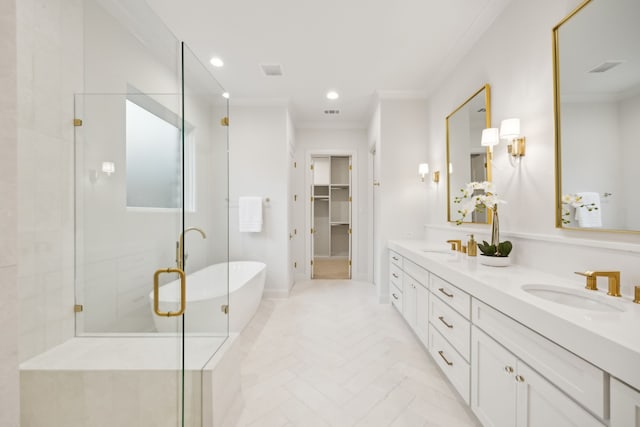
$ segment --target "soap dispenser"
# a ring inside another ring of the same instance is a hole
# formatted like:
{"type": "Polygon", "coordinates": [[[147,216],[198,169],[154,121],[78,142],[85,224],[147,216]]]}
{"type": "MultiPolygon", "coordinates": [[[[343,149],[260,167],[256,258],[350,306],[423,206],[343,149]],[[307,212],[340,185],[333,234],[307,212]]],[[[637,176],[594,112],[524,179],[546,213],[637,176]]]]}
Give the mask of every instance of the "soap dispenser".
{"type": "Polygon", "coordinates": [[[468,242],[467,249],[467,255],[473,257],[477,256],[477,245],[475,240],[473,234],[471,234],[468,242]]]}

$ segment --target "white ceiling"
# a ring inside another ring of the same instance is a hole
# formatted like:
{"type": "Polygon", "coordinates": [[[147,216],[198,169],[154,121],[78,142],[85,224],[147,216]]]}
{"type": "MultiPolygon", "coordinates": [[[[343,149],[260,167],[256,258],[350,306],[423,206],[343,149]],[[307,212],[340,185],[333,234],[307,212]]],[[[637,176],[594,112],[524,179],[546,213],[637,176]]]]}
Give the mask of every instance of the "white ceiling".
{"type": "Polygon", "coordinates": [[[393,2],[377,0],[273,0],[269,1],[233,0],[222,2],[207,0],[146,0],[178,38],[186,42],[200,59],[209,66],[219,82],[232,96],[231,102],[274,101],[288,102],[297,127],[314,126],[367,126],[376,91],[388,92],[395,96],[426,96],[478,39],[510,0],[397,0],[393,2]],[[283,77],[265,77],[259,67],[261,63],[282,64],[283,77]],[[222,58],[226,65],[219,69],[210,66],[208,61],[214,54],[222,58]],[[326,101],[325,94],[330,89],[336,89],[342,96],[336,101],[326,101]],[[322,112],[328,108],[341,110],[340,116],[327,116],[322,112]]]}

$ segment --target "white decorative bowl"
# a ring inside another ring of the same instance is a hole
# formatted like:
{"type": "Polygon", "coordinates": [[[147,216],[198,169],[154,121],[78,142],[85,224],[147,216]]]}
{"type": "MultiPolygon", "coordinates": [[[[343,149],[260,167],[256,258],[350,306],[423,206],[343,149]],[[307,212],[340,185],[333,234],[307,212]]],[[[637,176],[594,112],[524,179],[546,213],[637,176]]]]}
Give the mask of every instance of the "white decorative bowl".
{"type": "Polygon", "coordinates": [[[480,255],[479,257],[479,262],[484,265],[496,267],[508,267],[511,263],[509,257],[500,257],[480,255]]]}

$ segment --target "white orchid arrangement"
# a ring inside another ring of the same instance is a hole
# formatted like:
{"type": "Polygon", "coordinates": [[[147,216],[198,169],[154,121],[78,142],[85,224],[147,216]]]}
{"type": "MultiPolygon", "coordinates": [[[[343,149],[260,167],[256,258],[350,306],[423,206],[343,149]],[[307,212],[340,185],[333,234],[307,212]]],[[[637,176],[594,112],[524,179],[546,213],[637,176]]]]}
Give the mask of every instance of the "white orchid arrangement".
{"type": "Polygon", "coordinates": [[[569,206],[577,209],[580,208],[586,208],[590,212],[594,210],[598,210],[598,206],[594,203],[586,204],[582,203],[582,197],[575,194],[563,194],[562,197],[562,222],[564,225],[571,223],[569,206]]]}
{"type": "Polygon", "coordinates": [[[457,212],[461,214],[461,218],[456,221],[456,225],[462,224],[465,217],[470,213],[474,211],[486,210],[488,208],[494,210],[494,215],[492,223],[492,229],[491,244],[486,241],[476,244],[484,256],[497,257],[508,257],[513,247],[510,241],[499,241],[499,230],[497,212],[497,206],[506,202],[498,198],[491,182],[485,181],[483,182],[473,182],[469,183],[462,189],[460,189],[461,195],[454,198],[454,203],[460,204],[460,208],[457,212]]]}
{"type": "Polygon", "coordinates": [[[491,209],[496,209],[498,204],[507,203],[504,201],[499,199],[496,193],[495,195],[493,184],[487,181],[481,182],[471,182],[466,184],[465,188],[460,189],[461,195],[454,197],[454,203],[461,205],[457,212],[462,216],[456,222],[457,225],[462,224],[464,219],[473,211],[480,211],[488,208],[491,209]]]}

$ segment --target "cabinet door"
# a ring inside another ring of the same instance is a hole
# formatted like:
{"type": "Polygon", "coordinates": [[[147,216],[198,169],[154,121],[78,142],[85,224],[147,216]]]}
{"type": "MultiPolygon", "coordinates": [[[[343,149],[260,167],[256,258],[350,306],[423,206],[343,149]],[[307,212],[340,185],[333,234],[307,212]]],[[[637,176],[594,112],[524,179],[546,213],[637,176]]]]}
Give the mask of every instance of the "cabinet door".
{"type": "Polygon", "coordinates": [[[516,381],[518,385],[517,396],[517,427],[601,427],[605,425],[597,419],[527,365],[518,361],[516,381]]]}
{"type": "Polygon", "coordinates": [[[426,348],[428,345],[429,302],[429,291],[425,287],[418,285],[416,299],[417,299],[416,310],[416,324],[415,329],[418,336],[426,348]]]}
{"type": "Polygon", "coordinates": [[[403,311],[403,315],[408,324],[415,330],[416,326],[417,300],[417,286],[415,280],[408,275],[404,275],[404,283],[403,296],[404,300],[403,311]]]}
{"type": "Polygon", "coordinates": [[[472,328],[471,405],[473,411],[485,427],[513,427],[516,422],[516,396],[517,384],[515,380],[515,371],[517,363],[516,357],[476,327],[472,328]]]}
{"type": "Polygon", "coordinates": [[[640,392],[628,386],[614,378],[611,378],[611,418],[610,427],[640,427],[640,392]]]}

